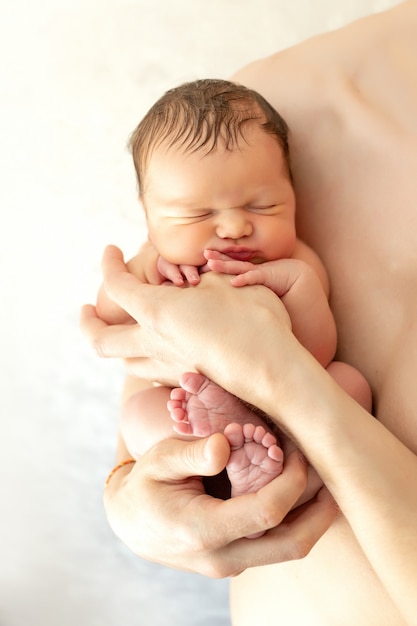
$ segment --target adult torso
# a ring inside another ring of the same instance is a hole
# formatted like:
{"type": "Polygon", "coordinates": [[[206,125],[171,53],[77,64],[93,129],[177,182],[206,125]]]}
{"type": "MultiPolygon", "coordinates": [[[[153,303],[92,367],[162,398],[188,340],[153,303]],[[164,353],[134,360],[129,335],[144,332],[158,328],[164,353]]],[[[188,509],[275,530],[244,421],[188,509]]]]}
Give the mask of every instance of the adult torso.
{"type": "MultiPolygon", "coordinates": [[[[394,11],[375,17],[281,54],[267,62],[263,73],[247,81],[260,91],[284,114],[293,132],[292,155],[296,190],[299,235],[319,253],[327,268],[331,284],[331,302],[338,326],[338,357],[358,367],[372,384],[376,417],[417,453],[417,314],[417,2],[409,2],[394,11]]],[[[232,610],[236,626],[244,626],[255,623],[274,623],[319,625],[398,626],[403,621],[364,557],[346,522],[340,518],[305,560],[250,570],[232,582],[232,610]]]]}

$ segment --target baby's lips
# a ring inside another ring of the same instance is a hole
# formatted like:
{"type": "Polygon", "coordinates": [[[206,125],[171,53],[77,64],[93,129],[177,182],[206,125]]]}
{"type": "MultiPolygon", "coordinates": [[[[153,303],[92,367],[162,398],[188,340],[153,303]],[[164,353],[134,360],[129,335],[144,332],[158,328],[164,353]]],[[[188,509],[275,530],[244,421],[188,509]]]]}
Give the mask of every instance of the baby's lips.
{"type": "Polygon", "coordinates": [[[230,258],[234,260],[241,261],[251,261],[253,254],[254,254],[252,250],[248,250],[247,249],[243,250],[226,250],[221,253],[226,255],[230,258]]]}
{"type": "Polygon", "coordinates": [[[226,257],[229,259],[240,261],[251,261],[254,255],[254,251],[247,248],[235,247],[231,247],[223,250],[217,250],[207,249],[203,252],[206,259],[221,260],[225,260],[224,257],[226,257]]]}

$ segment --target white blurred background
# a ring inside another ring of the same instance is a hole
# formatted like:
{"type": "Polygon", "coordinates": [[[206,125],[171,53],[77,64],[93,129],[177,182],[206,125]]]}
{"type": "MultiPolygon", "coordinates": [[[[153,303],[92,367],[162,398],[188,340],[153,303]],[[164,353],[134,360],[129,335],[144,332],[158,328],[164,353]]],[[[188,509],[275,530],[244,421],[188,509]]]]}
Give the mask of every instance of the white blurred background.
{"type": "Polygon", "coordinates": [[[338,27],[360,16],[398,4],[391,0],[149,0],[0,0],[0,264],[0,414],[2,429],[0,440],[0,626],[214,626],[228,626],[227,581],[213,581],[153,565],[133,556],[113,535],[106,524],[101,499],[104,479],[113,463],[122,369],[119,363],[98,360],[77,329],[80,304],[93,301],[100,281],[100,256],[105,243],[116,243],[130,256],[144,238],[144,222],[136,203],[136,184],[126,142],[130,133],[155,99],[178,82],[204,77],[227,77],[247,62],[293,44],[316,33],[338,27]]]}

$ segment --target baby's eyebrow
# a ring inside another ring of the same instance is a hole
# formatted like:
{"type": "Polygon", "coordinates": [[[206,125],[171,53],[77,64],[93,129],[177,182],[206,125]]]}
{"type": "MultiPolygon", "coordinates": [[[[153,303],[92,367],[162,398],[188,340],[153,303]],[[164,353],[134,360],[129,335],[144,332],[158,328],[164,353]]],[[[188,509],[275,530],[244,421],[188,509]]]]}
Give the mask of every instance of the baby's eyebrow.
{"type": "Polygon", "coordinates": [[[168,206],[172,205],[179,206],[195,207],[196,203],[195,199],[191,197],[186,195],[182,196],[181,195],[173,196],[169,194],[165,195],[163,191],[162,191],[151,194],[153,195],[153,200],[157,202],[168,206]]]}
{"type": "Polygon", "coordinates": [[[166,215],[173,217],[193,217],[213,211],[213,209],[209,207],[205,206],[182,206],[179,204],[174,203],[169,205],[165,205],[162,210],[166,215]]]}
{"type": "Polygon", "coordinates": [[[179,198],[177,199],[171,199],[166,201],[162,201],[160,204],[168,210],[175,210],[176,212],[187,213],[198,213],[198,212],[210,210],[210,208],[208,205],[198,204],[189,200],[184,200],[179,198]]]}

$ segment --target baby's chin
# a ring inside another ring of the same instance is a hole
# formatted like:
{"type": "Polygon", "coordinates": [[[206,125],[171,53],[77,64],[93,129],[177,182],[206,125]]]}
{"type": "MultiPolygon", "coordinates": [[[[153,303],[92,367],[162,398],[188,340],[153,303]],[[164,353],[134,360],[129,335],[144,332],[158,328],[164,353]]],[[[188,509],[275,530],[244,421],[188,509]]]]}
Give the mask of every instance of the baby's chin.
{"type": "Polygon", "coordinates": [[[263,257],[259,256],[255,256],[251,258],[251,263],[256,264],[261,264],[266,262],[268,260],[263,257]]]}

